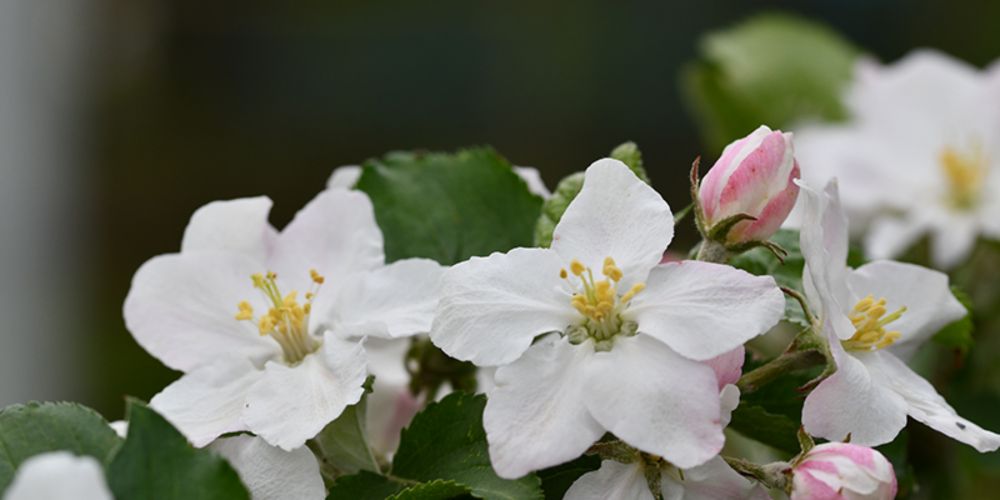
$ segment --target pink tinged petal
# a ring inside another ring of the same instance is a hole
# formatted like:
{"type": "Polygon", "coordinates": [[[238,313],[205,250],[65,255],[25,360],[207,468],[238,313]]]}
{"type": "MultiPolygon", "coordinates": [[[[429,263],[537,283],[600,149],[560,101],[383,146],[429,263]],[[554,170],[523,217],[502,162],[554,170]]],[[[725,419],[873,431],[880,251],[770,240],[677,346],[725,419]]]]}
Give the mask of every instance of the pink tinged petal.
{"type": "Polygon", "coordinates": [[[611,159],[604,159],[596,162],[587,169],[582,190],[570,204],[554,231],[551,249],[560,255],[566,266],[571,259],[578,259],[597,273],[601,271],[605,257],[612,257],[624,273],[622,286],[626,289],[636,282],[644,280],[650,269],[659,263],[665,250],[673,237],[673,219],[669,206],[657,192],[639,179],[621,162],[611,159]]]}
{"type": "Polygon", "coordinates": [[[309,269],[314,268],[328,279],[323,291],[337,287],[339,278],[353,273],[371,270],[383,265],[384,259],[382,234],[376,223],[372,204],[364,193],[339,189],[323,191],[306,205],[280,234],[275,249],[269,262],[271,269],[279,274],[279,279],[291,280],[292,287],[301,291],[309,287],[309,269]]]}
{"type": "Polygon", "coordinates": [[[382,454],[391,454],[397,447],[401,429],[407,425],[420,406],[419,402],[409,390],[409,375],[405,367],[405,359],[410,347],[410,339],[390,339],[368,338],[365,343],[365,350],[368,357],[368,369],[370,374],[375,376],[373,391],[367,398],[366,421],[370,442],[375,451],[382,454]]]}
{"type": "Polygon", "coordinates": [[[3,500],[113,500],[112,495],[107,484],[101,463],[95,458],[88,456],[76,456],[67,451],[53,451],[32,456],[20,464],[3,496],[3,500]]]}
{"type": "Polygon", "coordinates": [[[724,442],[722,430],[719,392],[714,372],[706,365],[684,358],[656,339],[640,334],[632,337],[617,338],[611,351],[596,353],[588,362],[584,384],[587,389],[584,396],[589,413],[608,430],[627,443],[645,452],[655,454],[682,468],[695,466],[703,463],[718,453],[724,442]]]}
{"type": "Polygon", "coordinates": [[[757,221],[745,221],[736,225],[729,234],[729,242],[761,241],[766,240],[776,233],[788,217],[795,205],[798,197],[799,188],[794,180],[799,178],[799,168],[797,162],[789,174],[784,189],[768,198],[766,203],[756,216],[757,221]]]}
{"type": "Polygon", "coordinates": [[[888,390],[898,395],[905,403],[907,413],[913,418],[951,438],[969,445],[981,452],[992,452],[1000,448],[1000,435],[983,429],[977,425],[957,415],[956,411],[941,397],[930,383],[918,375],[904,363],[889,352],[874,352],[865,357],[865,364],[872,373],[872,377],[877,380],[888,390]]]}
{"type": "Polygon", "coordinates": [[[741,345],[731,350],[703,362],[707,365],[712,368],[716,375],[720,391],[727,385],[736,383],[742,375],[742,369],[745,359],[745,348],[741,345]]]}
{"type": "Polygon", "coordinates": [[[946,274],[911,264],[888,261],[876,261],[864,265],[848,274],[848,285],[856,297],[864,297],[870,294],[876,298],[887,299],[886,309],[890,312],[906,307],[905,311],[900,318],[887,325],[886,329],[900,332],[901,338],[889,348],[893,352],[903,352],[907,357],[941,328],[967,315],[967,310],[954,296],[949,286],[949,280],[946,274]]]}
{"type": "Polygon", "coordinates": [[[553,331],[563,331],[570,324],[580,319],[579,313],[570,304],[571,294],[560,274],[560,269],[567,265],[552,250],[517,248],[505,254],[496,253],[484,258],[476,257],[456,265],[445,271],[442,281],[442,294],[430,334],[433,343],[453,357],[483,366],[492,366],[510,363],[522,355],[529,347],[536,336],[553,331]]]}
{"type": "Polygon", "coordinates": [[[638,463],[626,464],[610,460],[604,460],[598,470],[586,473],[578,478],[567,491],[564,497],[565,500],[605,500],[610,499],[633,500],[653,500],[653,496],[648,487],[642,467],[638,463]]]}
{"type": "Polygon", "coordinates": [[[346,165],[335,168],[327,182],[327,189],[342,189],[351,190],[360,178],[363,170],[361,166],[355,165],[346,165]]]}
{"type": "Polygon", "coordinates": [[[249,429],[273,445],[289,451],[302,446],[306,440],[313,438],[325,425],[339,416],[347,406],[359,401],[363,392],[362,385],[367,375],[365,352],[360,342],[351,342],[337,339],[334,335],[327,333],[320,351],[307,356],[298,365],[290,366],[270,361],[265,367],[263,377],[251,388],[244,413],[244,419],[249,429]]]}
{"type": "Polygon", "coordinates": [[[318,295],[314,304],[310,328],[323,324],[331,325],[340,336],[394,338],[429,332],[440,295],[441,277],[445,269],[433,260],[425,259],[404,259],[366,273],[356,273],[344,278],[336,293],[318,295]]]}
{"type": "Polygon", "coordinates": [[[894,471],[890,462],[882,455],[873,449],[854,444],[842,443],[824,443],[812,448],[793,471],[793,487],[792,498],[797,499],[830,498],[855,498],[890,499],[894,498],[897,485],[894,471]]]}
{"type": "Polygon", "coordinates": [[[707,360],[733,350],[748,340],[766,332],[780,320],[784,313],[784,297],[772,278],[767,276],[759,277],[725,265],[693,261],[659,265],[650,273],[645,290],[636,295],[626,313],[628,317],[638,322],[640,332],[648,334],[665,343],[681,355],[696,360],[707,360]]]}
{"type": "Polygon", "coordinates": [[[606,431],[588,412],[584,402],[584,392],[596,390],[586,385],[586,364],[593,361],[593,350],[590,345],[572,346],[567,340],[556,335],[550,335],[532,345],[522,357],[513,363],[499,368],[496,373],[496,386],[490,391],[483,417],[491,461],[498,475],[505,478],[518,478],[532,471],[562,463],[578,457],[606,431]]]}
{"type": "Polygon", "coordinates": [[[731,143],[725,147],[721,156],[700,182],[699,197],[706,215],[711,220],[720,220],[719,200],[728,183],[729,179],[742,163],[745,158],[758,148],[761,143],[772,131],[766,126],[762,125],[747,136],[731,143]]]}
{"type": "Polygon", "coordinates": [[[769,500],[770,498],[765,489],[757,483],[742,476],[734,470],[721,457],[717,456],[699,466],[683,470],[683,481],[668,474],[663,474],[662,479],[664,500],[675,498],[685,500],[715,500],[719,499],[738,500],[769,500]],[[682,495],[676,496],[670,496],[668,491],[682,490],[682,495]]]}
{"type": "Polygon", "coordinates": [[[225,458],[233,467],[250,492],[253,500],[321,500],[325,498],[326,491],[316,458],[307,446],[290,451],[285,451],[267,444],[263,439],[253,436],[239,435],[220,439],[209,445],[211,449],[225,458]]]}
{"type": "Polygon", "coordinates": [[[149,405],[170,422],[196,447],[203,447],[222,434],[248,429],[242,418],[248,393],[264,374],[245,359],[217,359],[215,363],[206,365],[183,376],[152,398],[149,405]]]}
{"type": "Polygon", "coordinates": [[[803,408],[802,423],[809,434],[833,441],[842,441],[850,434],[852,443],[873,446],[891,442],[906,424],[907,403],[898,394],[883,385],[883,381],[871,374],[865,364],[853,355],[845,352],[838,342],[834,341],[831,346],[837,365],[837,371],[818,385],[807,397],[803,408]]]}
{"type": "Polygon", "coordinates": [[[194,213],[184,233],[181,253],[209,251],[241,253],[254,260],[263,262],[267,258],[277,236],[277,232],[267,221],[272,202],[268,197],[262,197],[245,198],[228,201],[216,201],[203,206],[194,213]]]}
{"type": "Polygon", "coordinates": [[[206,364],[215,363],[219,356],[234,355],[260,362],[280,354],[280,348],[271,338],[261,337],[253,325],[235,320],[236,306],[240,301],[254,298],[255,292],[251,284],[250,275],[260,271],[260,264],[238,253],[201,252],[191,254],[175,254],[156,257],[146,262],[136,273],[124,305],[124,317],[126,326],[140,345],[170,368],[186,372],[206,364]]]}
{"type": "Polygon", "coordinates": [[[778,130],[764,137],[756,149],[750,152],[732,172],[719,195],[717,218],[721,219],[740,213],[759,214],[768,200],[787,188],[790,173],[794,166],[790,134],[783,134],[778,130]]]}
{"type": "Polygon", "coordinates": [[[790,496],[790,500],[847,500],[843,495],[826,482],[818,478],[811,472],[807,470],[793,476],[793,490],[790,496]]]}

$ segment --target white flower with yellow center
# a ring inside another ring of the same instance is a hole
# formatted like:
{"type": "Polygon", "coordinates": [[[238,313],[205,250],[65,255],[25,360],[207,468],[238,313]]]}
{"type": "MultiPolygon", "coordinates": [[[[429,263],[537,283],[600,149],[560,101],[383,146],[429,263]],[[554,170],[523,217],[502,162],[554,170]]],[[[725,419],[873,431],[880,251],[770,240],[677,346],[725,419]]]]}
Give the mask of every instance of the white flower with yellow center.
{"type": "Polygon", "coordinates": [[[673,235],[673,218],[666,202],[619,161],[604,158],[588,168],[582,190],[568,208],[555,229],[551,248],[521,248],[459,263],[445,272],[440,303],[430,339],[449,355],[482,366],[498,366],[483,418],[493,466],[502,477],[514,477],[577,457],[607,431],[642,451],[661,456],[681,468],[695,467],[716,455],[723,444],[719,391],[714,371],[703,362],[728,352],[772,327],[783,315],[783,296],[770,277],[757,277],[724,265],[690,261],[658,265],[673,235]]]}
{"type": "Polygon", "coordinates": [[[837,371],[818,385],[807,397],[803,410],[803,423],[808,433],[834,441],[841,441],[850,436],[851,443],[874,446],[889,442],[903,429],[909,416],[946,435],[974,447],[981,452],[996,450],[1000,445],[1000,436],[959,417],[929,383],[909,368],[905,362],[920,345],[944,326],[963,317],[967,310],[953,297],[945,274],[918,266],[890,261],[875,261],[854,269],[847,268],[848,232],[846,217],[840,205],[836,184],[832,182],[823,193],[803,186],[800,197],[803,201],[803,224],[801,246],[806,263],[803,279],[807,298],[816,312],[837,364],[837,371]]]}
{"type": "Polygon", "coordinates": [[[796,155],[803,165],[809,165],[803,176],[814,187],[822,186],[836,176],[843,187],[843,204],[857,229],[868,228],[864,248],[871,259],[896,257],[924,235],[929,235],[934,266],[949,269],[967,257],[978,235],[1000,240],[1000,70],[982,71],[943,54],[925,50],[916,52],[887,67],[865,60],[857,65],[854,82],[844,101],[853,117],[844,124],[800,128],[796,132],[796,155]]]}
{"type": "Polygon", "coordinates": [[[381,233],[375,222],[372,205],[363,193],[331,189],[315,197],[280,234],[266,222],[272,201],[263,197],[211,203],[196,211],[185,232],[180,253],[152,258],[137,271],[123,310],[126,324],[138,343],[168,366],[186,374],[153,398],[150,405],[167,418],[197,446],[203,446],[227,432],[248,430],[286,451],[299,447],[361,397],[367,359],[361,342],[365,337],[398,338],[429,330],[437,298],[441,266],[426,259],[408,259],[385,265],[381,233]]]}

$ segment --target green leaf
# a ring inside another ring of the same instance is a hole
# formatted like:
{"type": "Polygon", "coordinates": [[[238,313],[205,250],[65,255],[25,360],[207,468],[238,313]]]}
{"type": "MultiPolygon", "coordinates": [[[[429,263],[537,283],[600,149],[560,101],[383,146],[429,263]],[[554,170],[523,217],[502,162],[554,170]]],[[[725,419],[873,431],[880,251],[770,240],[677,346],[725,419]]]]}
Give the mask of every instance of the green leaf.
{"type": "Polygon", "coordinates": [[[609,156],[622,162],[628,166],[633,172],[638,177],[644,182],[648,184],[650,181],[644,166],[641,152],[638,147],[634,142],[629,141],[622,144],[613,149],[609,156]]]}
{"type": "Polygon", "coordinates": [[[565,493],[578,478],[587,473],[598,470],[601,465],[601,458],[596,455],[584,455],[572,461],[542,470],[537,472],[546,500],[559,500],[563,498],[565,493]]]}
{"type": "Polygon", "coordinates": [[[820,24],[786,14],[765,14],[753,17],[732,28],[707,34],[700,42],[701,59],[687,67],[683,75],[683,88],[701,125],[706,141],[711,148],[719,150],[726,144],[749,133],[762,123],[775,127],[787,127],[803,119],[839,120],[845,118],[841,96],[850,80],[859,51],[836,33],[820,24]]]}
{"type": "Polygon", "coordinates": [[[799,450],[799,445],[796,435],[800,426],[799,422],[779,413],[773,413],[760,406],[742,402],[733,413],[729,428],[733,429],[747,437],[792,455],[796,454],[799,450]]]}
{"type": "Polygon", "coordinates": [[[530,193],[524,181],[514,173],[508,161],[488,147],[460,151],[454,154],[434,153],[394,153],[365,163],[362,175],[355,187],[371,197],[378,223],[384,235],[387,261],[426,256],[448,266],[474,256],[484,256],[496,251],[506,251],[517,246],[531,246],[534,228],[542,203],[540,198],[530,193]]]}
{"type": "Polygon", "coordinates": [[[421,481],[431,481],[437,479],[453,480],[470,488],[473,496],[490,500],[542,498],[539,478],[532,474],[516,480],[503,479],[497,476],[490,463],[485,433],[482,426],[482,415],[486,402],[485,395],[474,396],[462,393],[454,393],[433,404],[415,416],[409,427],[403,430],[400,445],[393,461],[392,476],[421,481]]]}
{"type": "Polygon", "coordinates": [[[323,465],[325,475],[336,477],[347,474],[354,474],[362,470],[379,472],[379,465],[367,441],[368,434],[366,425],[367,397],[375,377],[369,377],[365,384],[365,392],[359,402],[346,408],[338,418],[331,422],[311,441],[310,445],[323,465]]]}
{"type": "Polygon", "coordinates": [[[435,480],[430,482],[422,483],[407,488],[391,496],[386,500],[446,500],[458,497],[466,496],[470,493],[470,489],[466,486],[450,480],[435,480]]]}
{"type": "Polygon", "coordinates": [[[963,355],[967,353],[974,343],[973,334],[974,326],[972,312],[972,301],[970,297],[958,288],[953,286],[951,289],[954,296],[967,309],[967,315],[962,318],[947,325],[939,331],[932,337],[934,341],[940,345],[957,350],[963,355]]]}
{"type": "Polygon", "coordinates": [[[249,499],[249,495],[234,469],[222,458],[206,449],[194,449],[182,435],[161,416],[140,402],[131,399],[128,409],[129,432],[125,442],[108,466],[109,485],[117,500],[162,499],[190,500],[205,499],[249,499]]]}
{"type": "Polygon", "coordinates": [[[65,449],[77,455],[93,456],[106,465],[122,441],[110,427],[105,419],[93,410],[74,403],[46,403],[32,402],[27,404],[15,404],[0,410],[0,491],[5,490],[11,481],[18,466],[27,459],[37,454],[65,449]]]}
{"type": "Polygon", "coordinates": [[[397,482],[378,474],[366,471],[362,471],[353,475],[340,477],[334,483],[327,496],[327,500],[382,500],[405,488],[405,484],[397,482]]]}

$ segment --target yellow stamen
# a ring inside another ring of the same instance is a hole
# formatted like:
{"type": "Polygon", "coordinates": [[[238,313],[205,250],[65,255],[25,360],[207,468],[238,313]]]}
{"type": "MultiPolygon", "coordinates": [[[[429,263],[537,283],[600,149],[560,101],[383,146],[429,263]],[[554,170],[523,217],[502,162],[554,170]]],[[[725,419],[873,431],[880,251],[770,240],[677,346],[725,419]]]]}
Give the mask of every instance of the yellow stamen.
{"type": "Polygon", "coordinates": [[[586,269],[587,269],[579,260],[573,259],[570,264],[570,270],[574,276],[581,276],[586,269]]]}
{"type": "Polygon", "coordinates": [[[873,351],[890,346],[901,337],[901,333],[897,331],[886,331],[885,326],[901,317],[907,310],[905,306],[887,315],[886,299],[882,298],[875,300],[871,294],[857,302],[848,317],[857,331],[850,339],[841,342],[845,349],[860,351],[873,351]]]}
{"type": "Polygon", "coordinates": [[[564,268],[562,269],[561,269],[559,274],[560,278],[565,279],[568,277],[568,274],[566,269],[564,268]]]}
{"type": "Polygon", "coordinates": [[[634,335],[634,323],[624,321],[621,315],[631,299],[646,287],[643,283],[634,284],[624,295],[620,295],[616,285],[622,278],[623,273],[610,256],[603,260],[602,273],[606,279],[596,280],[592,271],[575,258],[570,262],[569,273],[564,268],[560,272],[560,277],[571,282],[579,291],[571,296],[570,303],[585,319],[585,323],[579,326],[597,341],[607,341],[623,330],[628,330],[634,335]],[[569,277],[570,273],[579,278],[579,282],[569,277]],[[629,328],[623,328],[623,323],[630,323],[629,328]]]}
{"type": "Polygon", "coordinates": [[[313,289],[305,294],[306,302],[301,304],[298,300],[298,292],[294,290],[285,295],[281,294],[277,282],[277,275],[273,272],[252,274],[251,278],[254,288],[259,289],[271,306],[258,320],[254,319],[253,307],[246,301],[241,301],[238,305],[237,320],[254,322],[261,336],[270,336],[281,346],[286,363],[296,363],[318,348],[320,342],[308,333],[308,322],[312,302],[320,285],[325,279],[314,270],[310,270],[310,276],[314,284],[313,289]]]}
{"type": "Polygon", "coordinates": [[[981,147],[975,146],[970,150],[962,152],[950,147],[945,147],[939,155],[939,163],[949,185],[950,200],[957,208],[969,208],[977,202],[987,173],[988,160],[981,147]]]}

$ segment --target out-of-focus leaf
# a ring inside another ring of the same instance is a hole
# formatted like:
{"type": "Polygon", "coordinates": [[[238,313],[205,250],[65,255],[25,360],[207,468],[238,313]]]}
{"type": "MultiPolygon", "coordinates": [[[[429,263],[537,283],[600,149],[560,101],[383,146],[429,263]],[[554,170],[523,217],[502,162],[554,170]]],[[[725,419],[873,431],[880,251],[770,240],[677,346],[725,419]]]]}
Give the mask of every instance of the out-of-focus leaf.
{"type": "Polygon", "coordinates": [[[798,453],[799,445],[796,435],[800,423],[784,415],[770,412],[759,405],[741,403],[733,413],[729,428],[733,429],[747,437],[792,455],[798,453]]]}
{"type": "Polygon", "coordinates": [[[967,310],[968,314],[962,318],[945,326],[932,337],[935,342],[946,347],[958,350],[964,355],[971,348],[974,343],[973,334],[974,325],[973,320],[971,298],[956,287],[952,287],[952,292],[956,298],[967,310]]]}
{"type": "Polygon", "coordinates": [[[517,246],[531,246],[534,228],[540,211],[542,200],[530,192],[525,182],[515,174],[509,162],[489,147],[458,151],[454,154],[434,153],[391,153],[382,158],[367,161],[355,188],[366,193],[372,200],[377,220],[384,235],[386,255],[388,262],[411,257],[427,257],[447,266],[475,256],[484,256],[496,251],[506,251],[517,246]]]}
{"type": "Polygon", "coordinates": [[[194,449],[184,437],[161,416],[141,403],[133,400],[129,402],[128,413],[129,428],[127,438],[107,468],[110,488],[117,500],[153,500],[246,499],[251,498],[235,470],[221,457],[206,449],[194,449]]]}
{"type": "Polygon", "coordinates": [[[903,429],[892,442],[874,448],[882,453],[892,464],[896,475],[898,488],[897,498],[907,498],[915,489],[917,485],[913,468],[908,459],[909,430],[903,429]]]}
{"type": "Polygon", "coordinates": [[[749,133],[762,123],[783,128],[803,119],[839,120],[845,117],[841,96],[853,73],[853,65],[860,51],[837,34],[821,24],[784,14],[765,14],[753,17],[731,28],[706,34],[700,44],[700,60],[688,66],[683,75],[683,88],[695,112],[709,147],[720,150],[726,144],[749,133]]]}
{"type": "Polygon", "coordinates": [[[450,480],[435,480],[430,482],[422,483],[408,487],[391,496],[386,500],[446,500],[466,496],[470,493],[470,489],[466,486],[450,480]]]}
{"type": "Polygon", "coordinates": [[[563,498],[565,493],[578,478],[587,473],[600,469],[601,459],[598,455],[584,455],[572,461],[542,470],[537,472],[546,500],[559,500],[563,498]]]}
{"type": "MultiPolygon", "coordinates": [[[[779,285],[803,293],[802,284],[802,274],[804,267],[804,261],[799,244],[799,231],[783,229],[777,232],[770,240],[785,249],[788,253],[783,263],[779,260],[766,248],[758,247],[733,257],[729,260],[730,265],[756,275],[771,275],[779,285]]],[[[785,319],[802,326],[809,326],[801,307],[796,300],[786,296],[785,319]]]]}
{"type": "Polygon", "coordinates": [[[393,481],[382,475],[363,470],[356,474],[337,478],[327,495],[327,500],[383,500],[405,488],[405,484],[393,481]]]}
{"type": "Polygon", "coordinates": [[[28,458],[41,453],[62,450],[69,451],[77,455],[86,455],[94,457],[104,464],[108,463],[122,441],[110,427],[105,419],[93,410],[74,403],[46,403],[33,402],[26,404],[15,404],[0,410],[0,492],[6,489],[13,477],[18,466],[28,458]]]}

